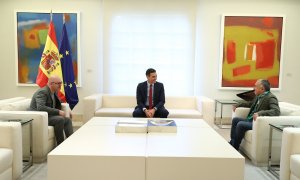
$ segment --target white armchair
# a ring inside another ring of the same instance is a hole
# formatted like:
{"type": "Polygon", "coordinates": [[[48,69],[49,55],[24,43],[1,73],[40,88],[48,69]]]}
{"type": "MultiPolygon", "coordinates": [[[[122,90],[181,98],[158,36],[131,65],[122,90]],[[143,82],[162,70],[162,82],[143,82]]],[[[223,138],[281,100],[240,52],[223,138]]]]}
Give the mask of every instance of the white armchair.
{"type": "Polygon", "coordinates": [[[22,172],[22,133],[21,124],[17,122],[0,122],[0,175],[0,179],[3,180],[9,180],[13,179],[13,180],[17,179],[21,176],[22,172]]]}
{"type": "Polygon", "coordinates": [[[283,130],[282,141],[281,157],[280,164],[280,180],[300,180],[300,128],[286,128],[283,130]]]}
{"type": "MultiPolygon", "coordinates": [[[[48,126],[48,116],[47,112],[35,111],[26,111],[28,110],[31,99],[20,99],[22,100],[7,103],[0,105],[0,118],[5,120],[6,119],[21,119],[28,118],[33,119],[32,123],[33,145],[32,149],[33,157],[33,163],[39,163],[45,161],[47,157],[48,152],[50,152],[55,146],[56,142],[54,133],[54,129],[52,126],[48,126]]],[[[62,110],[64,110],[66,114],[70,114],[70,109],[68,104],[62,102],[62,110]]]]}
{"type": "MultiPolygon", "coordinates": [[[[294,105],[293,104],[280,102],[279,104],[281,111],[281,116],[262,116],[258,117],[256,121],[253,122],[253,129],[246,132],[243,140],[240,146],[240,150],[248,156],[255,165],[262,166],[266,166],[268,162],[269,135],[270,123],[281,124],[297,123],[298,121],[300,124],[300,106],[294,105]]],[[[279,162],[280,160],[281,138],[280,134],[273,134],[272,142],[273,146],[272,153],[272,162],[279,162]]],[[[239,117],[246,118],[249,111],[249,108],[238,107],[233,114],[233,117],[239,117]]]]}

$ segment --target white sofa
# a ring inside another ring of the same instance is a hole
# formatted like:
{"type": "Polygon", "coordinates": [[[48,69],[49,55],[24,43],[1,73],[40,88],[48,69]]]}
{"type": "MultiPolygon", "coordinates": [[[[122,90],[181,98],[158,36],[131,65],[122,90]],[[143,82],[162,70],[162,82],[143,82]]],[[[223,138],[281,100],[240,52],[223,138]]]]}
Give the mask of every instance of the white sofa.
{"type": "MultiPolygon", "coordinates": [[[[104,94],[96,94],[85,97],[83,101],[84,105],[84,117],[83,119],[85,123],[93,117],[95,116],[102,117],[132,117],[132,113],[134,109],[137,104],[135,96],[127,96],[104,94]]],[[[203,96],[195,97],[197,96],[183,96],[179,97],[171,96],[167,96],[165,106],[169,113],[168,118],[201,118],[205,120],[209,125],[213,126],[214,112],[214,100],[203,96]]]]}
{"type": "MultiPolygon", "coordinates": [[[[0,119],[16,119],[29,118],[33,119],[32,123],[33,129],[32,128],[33,140],[33,146],[32,150],[33,156],[33,163],[39,163],[45,161],[47,157],[48,152],[49,152],[55,147],[56,143],[54,129],[52,126],[48,126],[48,116],[47,112],[33,111],[28,111],[30,105],[31,99],[23,97],[16,97],[18,98],[13,98],[2,100],[0,100],[0,119]]],[[[69,105],[63,102],[63,110],[69,111],[69,105]]]]}
{"type": "MultiPolygon", "coordinates": [[[[256,121],[253,121],[253,129],[246,132],[243,140],[240,146],[240,150],[248,156],[255,165],[262,166],[266,166],[268,162],[269,135],[270,128],[269,123],[286,124],[293,123],[297,122],[300,123],[300,106],[292,104],[285,102],[279,102],[281,114],[280,116],[262,116],[258,117],[256,121]]],[[[273,137],[272,146],[273,146],[272,153],[272,162],[280,162],[281,137],[280,133],[273,133],[273,137]]],[[[233,113],[233,117],[239,117],[246,118],[249,111],[249,108],[238,107],[233,113]]]]}
{"type": "Polygon", "coordinates": [[[15,180],[19,178],[21,176],[22,172],[22,133],[21,124],[16,122],[0,122],[0,179],[3,180],[11,180],[11,179],[15,180]]]}
{"type": "Polygon", "coordinates": [[[283,130],[282,141],[281,157],[280,164],[280,180],[300,180],[300,128],[286,128],[283,130]]]}

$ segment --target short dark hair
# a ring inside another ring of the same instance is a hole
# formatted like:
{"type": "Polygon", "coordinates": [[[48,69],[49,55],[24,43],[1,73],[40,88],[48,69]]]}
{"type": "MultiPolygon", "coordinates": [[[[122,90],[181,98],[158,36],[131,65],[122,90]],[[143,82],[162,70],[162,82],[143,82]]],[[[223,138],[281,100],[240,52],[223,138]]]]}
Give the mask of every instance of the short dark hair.
{"type": "Polygon", "coordinates": [[[152,73],[155,73],[156,71],[156,70],[152,68],[148,68],[150,69],[147,69],[146,74],[146,76],[148,76],[152,73]]]}
{"type": "Polygon", "coordinates": [[[264,87],[265,91],[270,91],[270,87],[271,89],[270,84],[268,80],[263,79],[260,81],[262,86],[264,87]]]}

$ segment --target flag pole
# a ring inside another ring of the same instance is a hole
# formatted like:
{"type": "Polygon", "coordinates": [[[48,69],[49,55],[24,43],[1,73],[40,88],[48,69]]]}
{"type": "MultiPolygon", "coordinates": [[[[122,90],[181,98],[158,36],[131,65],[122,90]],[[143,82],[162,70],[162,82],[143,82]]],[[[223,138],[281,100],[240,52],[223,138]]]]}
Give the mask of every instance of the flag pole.
{"type": "Polygon", "coordinates": [[[52,21],[52,10],[51,8],[50,17],[50,21],[52,21]]]}

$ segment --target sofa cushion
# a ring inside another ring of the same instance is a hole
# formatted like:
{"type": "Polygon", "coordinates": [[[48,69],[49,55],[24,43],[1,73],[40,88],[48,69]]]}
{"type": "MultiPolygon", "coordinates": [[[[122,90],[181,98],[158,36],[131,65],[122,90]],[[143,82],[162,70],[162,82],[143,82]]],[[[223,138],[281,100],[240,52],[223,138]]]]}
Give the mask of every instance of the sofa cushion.
{"type": "Polygon", "coordinates": [[[300,168],[300,154],[294,154],[296,155],[291,155],[290,164],[291,174],[293,174],[297,177],[300,178],[300,170],[299,172],[300,168]]]}
{"type": "Polygon", "coordinates": [[[134,108],[102,108],[98,109],[95,113],[95,116],[102,117],[132,117],[132,114],[134,110],[134,108]]]}
{"type": "Polygon", "coordinates": [[[0,100],[0,105],[1,105],[13,102],[19,101],[25,99],[25,97],[13,97],[15,98],[4,99],[0,100]]]}
{"type": "MultiPolygon", "coordinates": [[[[102,107],[105,108],[134,108],[137,104],[135,96],[130,96],[112,95],[103,95],[102,98],[102,107]]],[[[133,112],[133,109],[132,110],[133,112]]]]}
{"type": "Polygon", "coordinates": [[[293,110],[287,107],[280,107],[280,115],[283,116],[289,116],[293,111],[293,110]]]}
{"type": "Polygon", "coordinates": [[[281,113],[281,116],[296,116],[300,115],[300,106],[293,104],[285,102],[279,102],[280,109],[281,113]]]}
{"type": "MultiPolygon", "coordinates": [[[[134,110],[134,108],[101,108],[95,112],[95,116],[102,117],[132,117],[132,114],[134,110]]],[[[193,109],[168,109],[169,113],[168,119],[169,118],[202,118],[202,114],[198,111],[193,109]]]]}
{"type": "Polygon", "coordinates": [[[30,105],[31,99],[24,99],[19,101],[8,103],[6,104],[1,107],[1,110],[10,111],[27,111],[30,105]]]}
{"type": "Polygon", "coordinates": [[[54,129],[54,127],[52,126],[48,126],[48,140],[54,138],[55,138],[54,129]]]}
{"type": "Polygon", "coordinates": [[[250,131],[246,131],[244,138],[245,140],[251,144],[252,140],[252,136],[253,130],[248,130],[250,131]]]}
{"type": "Polygon", "coordinates": [[[165,107],[168,109],[196,109],[196,98],[191,96],[187,97],[183,96],[182,97],[168,96],[170,97],[166,97],[165,107]]]}
{"type": "Polygon", "coordinates": [[[168,118],[193,118],[200,119],[202,118],[202,114],[198,111],[194,109],[167,109],[169,112],[168,118]]]}
{"type": "Polygon", "coordinates": [[[12,166],[13,157],[13,153],[12,149],[4,148],[0,148],[0,174],[9,168],[13,167],[12,166]]]}
{"type": "Polygon", "coordinates": [[[290,113],[290,116],[300,116],[300,110],[298,111],[294,111],[290,113]]]}
{"type": "MultiPolygon", "coordinates": [[[[136,98],[135,96],[107,95],[103,95],[102,100],[102,108],[133,108],[137,106],[136,98]]],[[[167,109],[196,109],[196,98],[194,97],[177,97],[169,96],[171,97],[166,97],[166,101],[165,106],[167,109]]]]}

